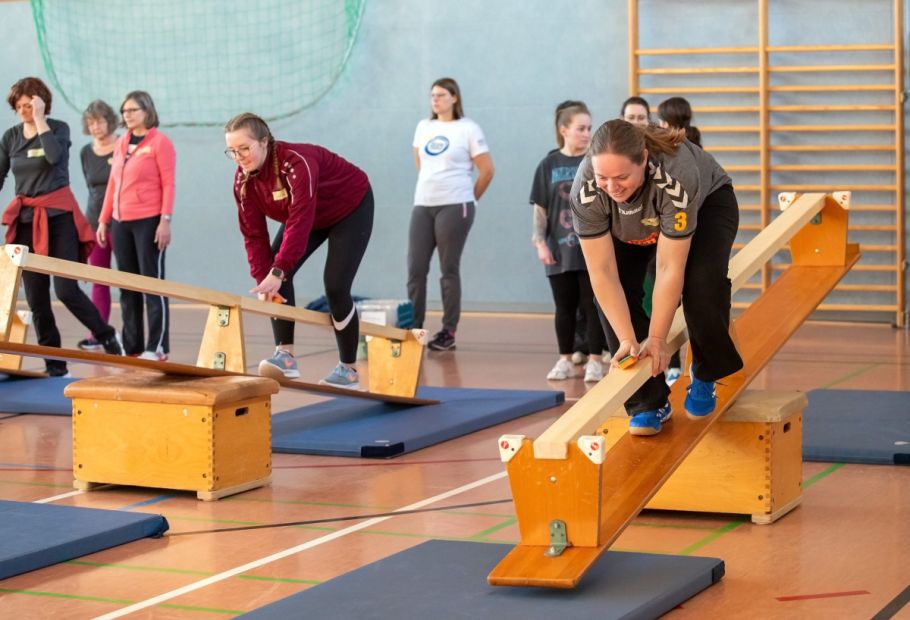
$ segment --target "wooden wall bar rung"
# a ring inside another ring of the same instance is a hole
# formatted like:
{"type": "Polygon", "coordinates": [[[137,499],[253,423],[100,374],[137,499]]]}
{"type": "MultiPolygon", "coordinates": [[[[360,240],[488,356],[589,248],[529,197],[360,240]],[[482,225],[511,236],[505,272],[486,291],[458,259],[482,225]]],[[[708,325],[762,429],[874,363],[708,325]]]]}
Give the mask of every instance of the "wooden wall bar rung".
{"type": "Polygon", "coordinates": [[[875,252],[894,252],[897,250],[897,246],[892,244],[890,245],[882,245],[860,244],[860,253],[875,252]]]}
{"type": "Polygon", "coordinates": [[[849,51],[894,51],[896,46],[889,44],[841,44],[839,45],[787,45],[769,46],[766,48],[769,53],[788,52],[826,52],[849,51]]]}
{"type": "Polygon", "coordinates": [[[756,86],[742,86],[720,87],[707,86],[701,87],[682,85],[676,87],[644,87],[637,89],[640,94],[678,94],[682,93],[689,94],[717,94],[740,93],[758,93],[760,89],[756,86]]]}
{"type": "Polygon", "coordinates": [[[728,172],[761,172],[761,166],[757,164],[753,165],[728,165],[723,168],[728,172]]]}
{"type": "Polygon", "coordinates": [[[742,125],[728,125],[724,126],[699,126],[700,131],[703,133],[758,133],[760,130],[758,126],[742,125]]]}
{"type": "MultiPolygon", "coordinates": [[[[839,112],[844,111],[848,112],[867,111],[895,111],[895,107],[893,104],[885,105],[848,105],[773,105],[768,108],[772,112],[839,112]]],[[[697,110],[693,107],[693,111],[697,110]]]]}
{"type": "Polygon", "coordinates": [[[769,127],[772,132],[879,132],[884,132],[893,133],[896,127],[892,124],[840,124],[836,125],[830,124],[823,124],[819,125],[777,125],[769,127]]]}
{"type": "Polygon", "coordinates": [[[768,91],[772,93],[779,92],[869,92],[878,91],[893,92],[895,88],[894,84],[828,84],[826,85],[789,85],[769,86],[768,91]]]}
{"type": "MultiPolygon", "coordinates": [[[[850,271],[859,272],[893,273],[898,271],[897,265],[869,265],[857,264],[852,267],[850,271]]],[[[771,269],[777,271],[784,271],[789,265],[789,263],[775,263],[771,265],[771,269]]]]}
{"type": "Polygon", "coordinates": [[[863,65],[784,65],[770,66],[768,70],[772,73],[813,72],[853,72],[876,71],[885,71],[892,72],[896,67],[892,64],[871,64],[863,65]]]}
{"type": "Polygon", "coordinates": [[[760,111],[760,106],[693,106],[693,113],[755,113],[760,111]]]}
{"type": "Polygon", "coordinates": [[[898,306],[894,304],[882,305],[884,304],[840,304],[830,303],[828,304],[823,304],[817,307],[818,311],[856,312],[883,312],[896,313],[898,310],[898,306]]]}
{"type": "Polygon", "coordinates": [[[635,54],[639,56],[674,55],[691,55],[714,54],[758,53],[758,47],[715,47],[713,48],[664,48],[636,49],[635,54]]]}
{"type": "Polygon", "coordinates": [[[640,69],[639,72],[642,75],[669,75],[712,74],[754,74],[759,72],[758,67],[750,66],[746,66],[738,67],[735,66],[731,67],[682,67],[662,68],[640,69]]]}
{"type": "MultiPolygon", "coordinates": [[[[855,151],[894,151],[895,147],[893,144],[876,144],[854,145],[832,144],[833,145],[816,144],[814,145],[771,145],[770,151],[785,152],[842,151],[852,152],[855,151]]],[[[716,147],[712,147],[712,150],[716,147]]]]}
{"type": "Polygon", "coordinates": [[[887,292],[891,293],[896,292],[897,286],[894,284],[883,285],[861,284],[838,284],[835,288],[836,291],[874,292],[887,292]]]}
{"type": "Polygon", "coordinates": [[[896,225],[881,225],[851,224],[848,229],[851,231],[860,232],[895,232],[897,229],[896,225]]]}
{"type": "Polygon", "coordinates": [[[884,171],[895,172],[897,167],[893,164],[820,164],[816,165],[804,164],[788,164],[784,165],[774,165],[769,168],[773,171],[804,171],[808,172],[833,171],[884,171]]]}
{"type": "Polygon", "coordinates": [[[894,204],[861,204],[859,205],[851,205],[850,210],[854,212],[895,212],[896,208],[894,204]]]}
{"type": "Polygon", "coordinates": [[[710,148],[705,149],[709,152],[757,152],[761,148],[757,145],[711,145],[710,148]]]}
{"type": "Polygon", "coordinates": [[[841,190],[850,191],[869,191],[892,192],[896,191],[897,185],[851,184],[782,184],[780,185],[771,185],[770,189],[776,191],[818,192],[841,190]]]}

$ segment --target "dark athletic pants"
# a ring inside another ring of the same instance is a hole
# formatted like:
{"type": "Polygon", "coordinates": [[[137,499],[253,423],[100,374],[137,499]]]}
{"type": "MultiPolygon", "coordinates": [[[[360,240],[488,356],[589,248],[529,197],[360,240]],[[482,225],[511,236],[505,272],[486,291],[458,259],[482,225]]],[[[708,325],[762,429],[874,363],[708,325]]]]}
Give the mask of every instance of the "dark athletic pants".
{"type": "MultiPolygon", "coordinates": [[[[326,297],[332,318],[337,322],[343,322],[350,314],[354,304],[351,294],[352,285],[372,232],[374,209],[374,200],[371,187],[356,209],[339,222],[328,228],[311,231],[304,256],[288,274],[278,293],[286,299],[288,305],[295,305],[293,277],[312,253],[328,239],[328,248],[323,277],[326,297]]],[[[351,320],[342,330],[334,330],[341,363],[351,364],[355,362],[359,336],[359,323],[356,310],[351,320]]],[[[295,322],[272,318],[273,333],[276,345],[293,344],[295,322]]],[[[272,244],[273,255],[279,251],[282,242],[285,228],[282,224],[272,244]]]]}
{"type": "MultiPolygon", "coordinates": [[[[27,271],[22,271],[22,279],[29,308],[33,314],[33,321],[39,346],[61,347],[61,338],[52,309],[50,293],[50,276],[27,271]]],[[[75,280],[54,276],[53,280],[55,295],[65,306],[92,334],[99,341],[108,340],[115,330],[102,319],[97,309],[75,280]]],[[[79,241],[72,214],[66,213],[48,218],[49,257],[79,262],[79,241]]],[[[33,231],[31,222],[25,223],[19,222],[14,243],[27,246],[33,252],[33,231]]],[[[50,374],[66,374],[66,362],[46,359],[45,365],[50,374]]]]}
{"type": "Polygon", "coordinates": [[[461,300],[460,259],[475,216],[475,202],[461,203],[437,206],[415,206],[412,211],[409,234],[407,291],[414,308],[414,327],[422,328],[425,320],[427,281],[433,251],[438,247],[441,276],[440,283],[443,311],[442,328],[454,333],[460,320],[461,300]]]}
{"type": "Polygon", "coordinates": [[[579,270],[550,275],[548,279],[556,306],[554,320],[558,346],[560,355],[571,355],[574,350],[577,311],[582,311],[585,317],[586,332],[585,337],[589,350],[599,356],[605,345],[605,336],[595,310],[593,291],[587,271],[579,270]]]}
{"type": "MultiPolygon", "coordinates": [[[[729,316],[731,304],[731,283],[727,276],[731,248],[738,228],[738,206],[732,186],[726,185],[710,194],[698,212],[698,222],[690,248],[686,266],[682,300],[693,357],[693,372],[701,381],[715,381],[742,369],[743,363],[729,334],[729,316]]],[[[648,336],[649,320],[643,308],[643,285],[650,257],[656,252],[656,246],[638,246],[614,240],[615,254],[621,282],[629,308],[636,338],[641,342],[648,336]]],[[[629,415],[659,408],[665,404],[670,391],[662,374],[651,378],[624,404],[629,415]]],[[[620,346],[617,337],[604,321],[611,352],[620,346]]]]}
{"type": "MultiPolygon", "coordinates": [[[[146,351],[169,353],[169,309],[168,298],[121,288],[120,298],[123,324],[122,335],[124,350],[127,355],[136,355],[146,351]],[[148,329],[148,340],[144,338],[143,304],[147,315],[148,329]]],[[[160,222],[160,214],[152,217],[137,220],[123,221],[112,220],[111,234],[118,270],[165,280],[165,251],[160,251],[154,240],[156,230],[160,222]]]]}

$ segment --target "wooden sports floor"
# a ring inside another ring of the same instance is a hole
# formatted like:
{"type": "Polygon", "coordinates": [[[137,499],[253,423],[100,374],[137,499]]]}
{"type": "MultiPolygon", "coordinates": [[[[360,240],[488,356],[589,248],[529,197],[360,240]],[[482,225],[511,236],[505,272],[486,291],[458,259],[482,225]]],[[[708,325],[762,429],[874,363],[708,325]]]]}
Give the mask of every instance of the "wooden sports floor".
{"type": "MultiPolygon", "coordinates": [[[[70,418],[57,416],[0,414],[0,499],[164,514],[172,527],[167,538],[146,539],[0,582],[0,619],[113,617],[194,619],[229,618],[300,591],[430,539],[514,544],[519,538],[496,440],[503,432],[536,436],[564,411],[568,404],[391,460],[384,461],[274,454],[272,485],[216,502],[198,502],[192,493],[116,486],[88,493],[72,491],[70,418]],[[495,501],[499,503],[368,520],[364,518],[311,525],[205,533],[216,529],[385,513],[418,504],[431,508],[495,501]]],[[[613,549],[723,558],[727,568],[724,579],[665,616],[674,620],[714,618],[910,618],[910,467],[804,463],[803,505],[771,526],[752,525],[746,516],[646,511],[623,534],[613,549]]],[[[759,377],[752,387],[806,390],[820,388],[910,391],[910,338],[907,331],[880,325],[812,322],[805,325],[759,377]]],[[[423,380],[426,385],[564,390],[570,403],[586,392],[582,379],[548,383],[544,377],[556,359],[552,319],[544,315],[467,315],[462,319],[457,352],[428,353],[423,380]]],[[[298,326],[298,353],[304,380],[318,380],[338,361],[330,332],[298,326]]],[[[173,305],[172,360],[193,364],[205,316],[201,308],[173,305]]],[[[271,350],[270,331],[266,320],[245,320],[248,360],[252,365],[271,350]]],[[[272,400],[276,412],[319,400],[303,394],[282,392],[272,400]]],[[[66,342],[73,344],[85,335],[64,309],[57,308],[66,342]]],[[[105,370],[71,365],[75,376],[92,376],[105,370]]],[[[40,367],[33,359],[25,367],[40,367]]]]}

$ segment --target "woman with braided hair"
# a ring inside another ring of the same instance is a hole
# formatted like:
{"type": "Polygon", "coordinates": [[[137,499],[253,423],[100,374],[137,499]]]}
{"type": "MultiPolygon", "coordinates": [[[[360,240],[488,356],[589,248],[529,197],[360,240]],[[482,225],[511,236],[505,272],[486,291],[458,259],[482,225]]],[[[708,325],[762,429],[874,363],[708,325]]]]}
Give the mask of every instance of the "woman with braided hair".
{"type": "MultiPolygon", "coordinates": [[[[275,140],[264,120],[252,113],[243,113],[230,120],[225,127],[226,155],[237,163],[233,189],[251,274],[257,284],[251,291],[264,300],[283,300],[293,306],[295,302],[293,277],[313,252],[328,240],[328,249],[323,279],[340,358],[339,363],[320,383],[351,389],[359,388],[359,375],[354,365],[359,336],[359,323],[351,292],[351,287],[372,233],[374,205],[372,191],[367,175],[360,169],[324,147],[311,144],[296,144],[275,140]],[[270,242],[266,219],[278,221],[281,225],[274,239],[270,242]]],[[[271,319],[276,348],[273,355],[259,364],[262,375],[279,373],[288,378],[300,377],[293,351],[295,322],[271,319]]]]}
{"type": "Polygon", "coordinates": [[[654,435],[670,417],[669,390],[664,378],[670,357],[666,339],[681,295],[693,357],[691,384],[684,404],[688,417],[701,419],[715,410],[714,382],[742,369],[742,361],[728,332],[732,287],[727,275],[729,258],[738,225],[738,206],[730,178],[713,157],[686,140],[682,129],[640,128],[620,119],[605,122],[594,134],[586,157],[580,166],[572,190],[573,220],[587,263],[594,293],[612,329],[606,330],[614,365],[627,356],[650,357],[652,376],[626,403],[632,435],[654,435]],[[649,261],[656,254],[657,268],[650,319],[643,308],[643,281],[649,261]]]}

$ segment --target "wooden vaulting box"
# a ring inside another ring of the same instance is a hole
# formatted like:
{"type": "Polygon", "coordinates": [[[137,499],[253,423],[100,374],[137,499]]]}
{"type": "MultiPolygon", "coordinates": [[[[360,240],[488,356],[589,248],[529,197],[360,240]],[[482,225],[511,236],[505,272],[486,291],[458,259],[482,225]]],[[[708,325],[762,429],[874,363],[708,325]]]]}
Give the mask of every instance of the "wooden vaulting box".
{"type": "Polygon", "coordinates": [[[228,376],[199,378],[152,374],[121,374],[78,381],[68,385],[64,393],[73,401],[73,468],[76,488],[88,490],[100,484],[119,484],[196,491],[198,499],[211,500],[268,484],[271,473],[271,396],[280,389],[276,381],[262,377],[228,376]]]}
{"type": "MultiPolygon", "coordinates": [[[[799,505],[801,498],[802,450],[802,413],[808,401],[802,392],[756,391],[745,392],[713,426],[645,507],[653,509],[749,514],[755,524],[771,523],[799,505]]],[[[628,429],[628,417],[620,410],[600,428],[608,451],[628,429]]],[[[674,410],[674,416],[686,414],[674,410]]]]}

